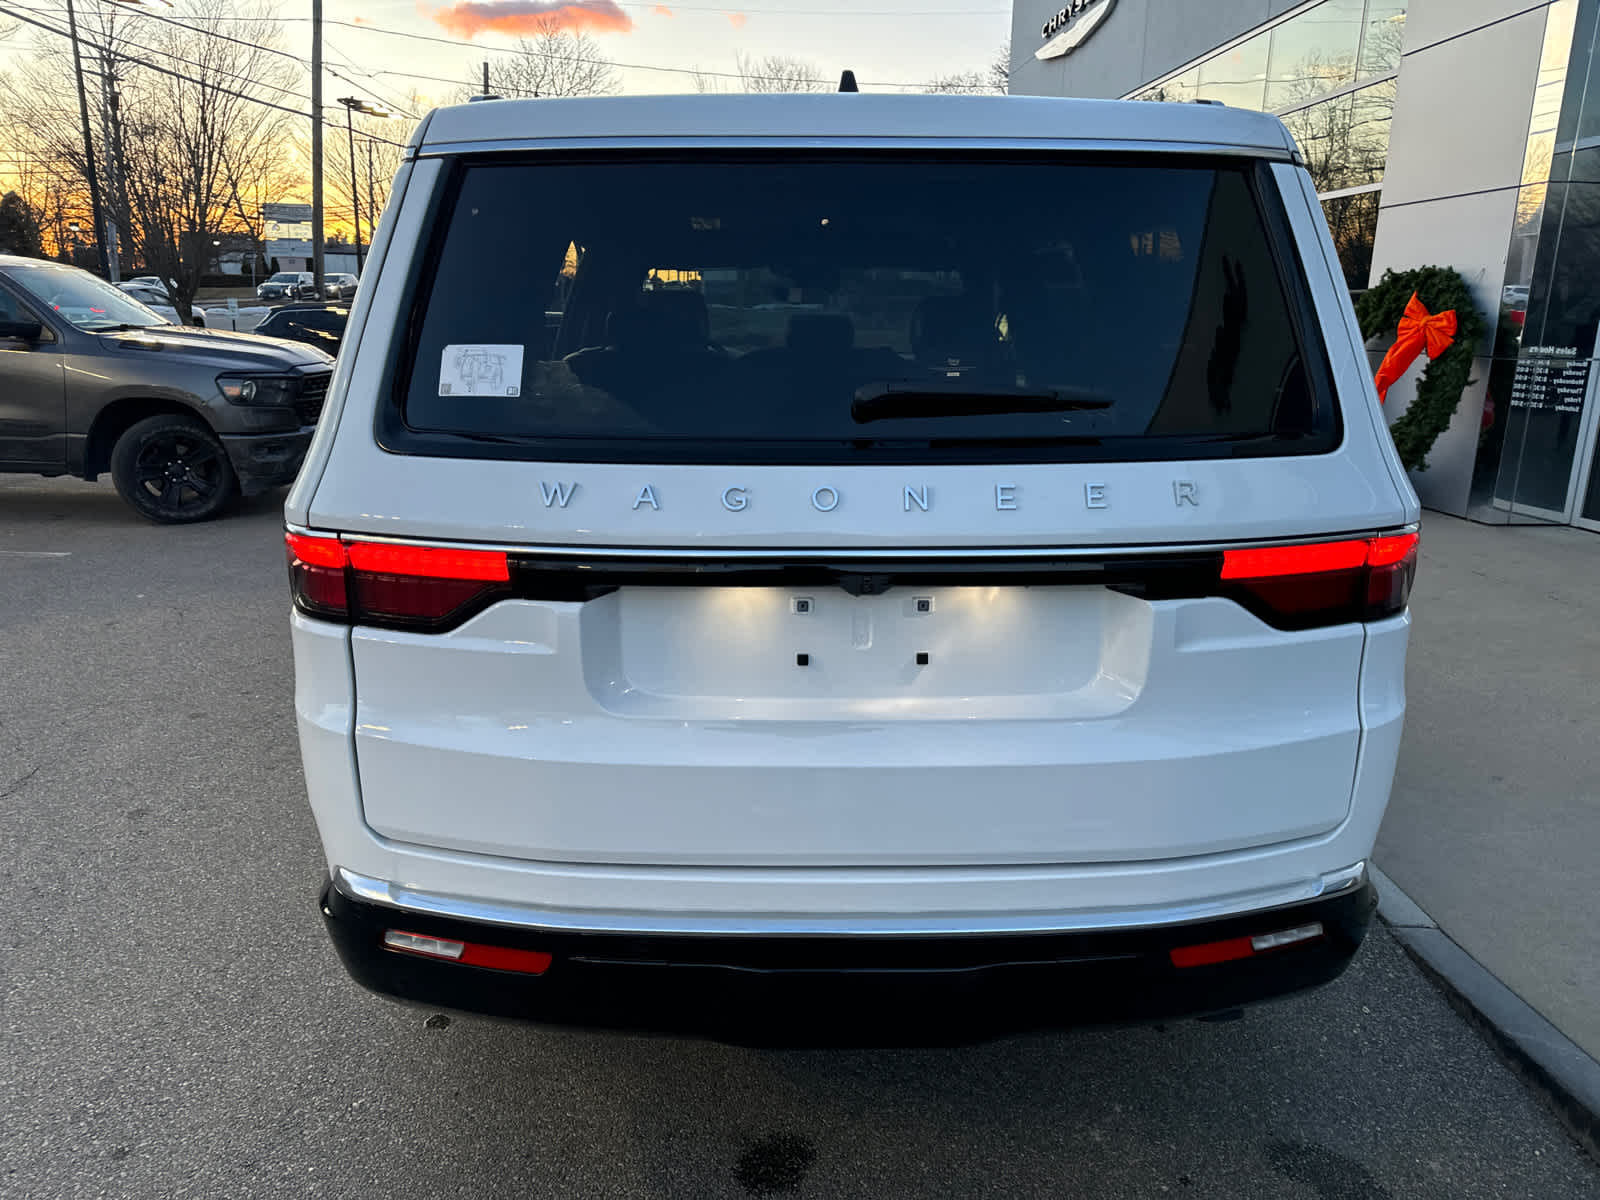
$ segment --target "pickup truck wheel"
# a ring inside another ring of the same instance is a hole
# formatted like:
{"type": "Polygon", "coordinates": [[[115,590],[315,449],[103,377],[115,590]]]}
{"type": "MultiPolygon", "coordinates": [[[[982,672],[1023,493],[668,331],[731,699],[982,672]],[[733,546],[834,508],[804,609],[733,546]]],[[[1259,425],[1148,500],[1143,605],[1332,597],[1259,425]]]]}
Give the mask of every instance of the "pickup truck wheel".
{"type": "Polygon", "coordinates": [[[214,435],[196,419],[170,414],[148,417],[130,426],[115,443],[111,457],[111,475],[121,498],[142,515],[156,523],[184,523],[200,521],[216,516],[237,495],[237,480],[224,448],[214,435]]]}

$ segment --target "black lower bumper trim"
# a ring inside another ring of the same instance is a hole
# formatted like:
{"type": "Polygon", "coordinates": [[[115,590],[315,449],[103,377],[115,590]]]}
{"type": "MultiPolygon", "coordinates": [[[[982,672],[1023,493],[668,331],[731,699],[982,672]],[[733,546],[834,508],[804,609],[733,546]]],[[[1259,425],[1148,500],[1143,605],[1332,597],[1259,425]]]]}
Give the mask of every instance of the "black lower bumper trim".
{"type": "Polygon", "coordinates": [[[241,494],[248,496],[273,487],[292,483],[302,465],[314,432],[313,428],[305,427],[297,430],[273,434],[224,435],[222,439],[239,482],[241,494]]]}
{"type": "Polygon", "coordinates": [[[549,932],[427,916],[351,899],[329,884],[322,893],[322,912],[335,947],[353,979],[375,992],[425,1005],[563,1025],[685,1033],[755,1044],[950,1044],[1032,1030],[1092,1023],[1142,1022],[1222,1012],[1325,983],[1343,972],[1364,937],[1376,900],[1370,884],[1330,899],[1222,919],[1174,926],[1082,933],[932,937],[755,937],[636,935],[549,932]],[[441,938],[549,952],[554,961],[540,977],[467,966],[385,949],[382,937],[391,928],[441,938]],[[1320,921],[1323,937],[1235,961],[1186,969],[1172,965],[1171,949],[1295,928],[1320,921]]]}

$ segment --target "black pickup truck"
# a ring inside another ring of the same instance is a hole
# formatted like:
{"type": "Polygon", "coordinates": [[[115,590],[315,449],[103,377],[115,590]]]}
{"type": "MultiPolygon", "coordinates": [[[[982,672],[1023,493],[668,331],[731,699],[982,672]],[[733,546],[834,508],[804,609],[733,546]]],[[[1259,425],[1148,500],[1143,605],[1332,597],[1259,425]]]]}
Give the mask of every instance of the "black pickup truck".
{"type": "Polygon", "coordinates": [[[217,516],[239,495],[292,482],[306,452],[332,374],[332,357],[316,348],[292,342],[172,325],[129,295],[82,270],[41,260],[0,255],[0,471],[96,478],[109,471],[120,495],[141,515],[160,523],[193,522],[217,516]]]}

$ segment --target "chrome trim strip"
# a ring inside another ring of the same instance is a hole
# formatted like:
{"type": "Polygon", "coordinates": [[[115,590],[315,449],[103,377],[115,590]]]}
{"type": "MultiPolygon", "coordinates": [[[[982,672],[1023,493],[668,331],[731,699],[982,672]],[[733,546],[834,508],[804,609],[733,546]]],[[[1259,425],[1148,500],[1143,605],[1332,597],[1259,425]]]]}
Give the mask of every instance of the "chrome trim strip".
{"type": "Polygon", "coordinates": [[[1292,156],[1286,147],[1149,139],[1100,140],[1063,138],[1055,135],[986,139],[942,137],[864,136],[839,137],[823,135],[745,136],[673,135],[627,135],[603,137],[544,137],[440,142],[418,146],[417,158],[499,153],[635,148],[642,149],[724,150],[781,148],[795,153],[857,149],[966,151],[1011,150],[1118,153],[1132,151],[1246,158],[1287,162],[1292,156]]]}
{"type": "Polygon", "coordinates": [[[342,537],[346,540],[427,547],[484,549],[512,554],[583,558],[717,560],[784,561],[795,558],[847,560],[920,559],[966,559],[1087,558],[1216,552],[1232,548],[1266,548],[1419,533],[1419,522],[1385,528],[1333,532],[1288,538],[1188,543],[1139,543],[1098,546],[931,547],[923,548],[897,546],[877,548],[788,546],[780,548],[755,548],[739,546],[708,546],[697,548],[562,544],[526,544],[434,539],[327,530],[285,522],[286,532],[318,537],[342,537]]]}
{"type": "Polygon", "coordinates": [[[564,932],[623,934],[709,934],[750,937],[836,936],[929,936],[1081,932],[1175,925],[1288,907],[1347,891],[1364,879],[1367,864],[1363,861],[1313,880],[1174,906],[1127,910],[982,916],[906,915],[823,916],[807,917],[571,912],[422,892],[336,868],[333,883],[347,897],[404,911],[488,924],[564,932]]]}

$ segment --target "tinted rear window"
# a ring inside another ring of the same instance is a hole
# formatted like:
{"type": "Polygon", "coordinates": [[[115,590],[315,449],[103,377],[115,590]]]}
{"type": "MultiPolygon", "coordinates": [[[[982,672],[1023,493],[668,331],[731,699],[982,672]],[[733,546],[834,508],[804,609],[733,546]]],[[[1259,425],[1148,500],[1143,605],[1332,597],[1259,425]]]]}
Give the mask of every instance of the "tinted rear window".
{"type": "Polygon", "coordinates": [[[960,460],[1147,458],[1326,451],[1337,441],[1338,420],[1321,355],[1303,344],[1304,282],[1277,259],[1283,236],[1250,164],[1169,159],[1081,160],[909,159],[878,155],[796,161],[793,157],[571,161],[460,166],[440,212],[431,269],[420,285],[407,356],[380,436],[397,449],[575,459],[844,462],[928,456],[960,460]]]}

